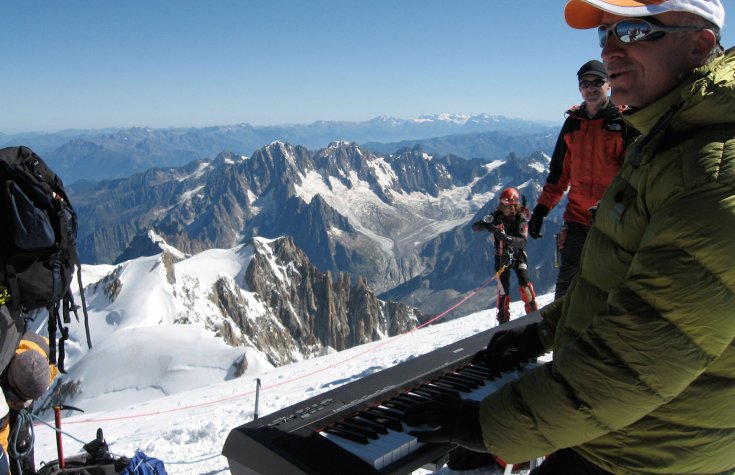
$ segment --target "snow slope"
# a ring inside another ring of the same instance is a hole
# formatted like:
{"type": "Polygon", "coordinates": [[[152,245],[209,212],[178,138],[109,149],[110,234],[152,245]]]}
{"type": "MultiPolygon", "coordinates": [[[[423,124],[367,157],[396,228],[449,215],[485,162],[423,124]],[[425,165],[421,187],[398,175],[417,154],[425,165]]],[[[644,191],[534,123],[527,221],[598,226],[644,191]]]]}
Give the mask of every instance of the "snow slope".
{"type": "MultiPolygon", "coordinates": [[[[256,378],[261,380],[259,416],[270,413],[367,375],[495,326],[494,310],[487,310],[447,322],[435,324],[410,333],[282,367],[274,368],[266,363],[249,365],[247,373],[239,378],[227,380],[227,369],[234,355],[243,351],[219,344],[196,325],[157,325],[137,319],[121,319],[115,331],[122,338],[104,339],[73,368],[76,375],[83,375],[85,393],[74,404],[86,413],[65,412],[62,421],[64,453],[69,456],[81,451],[83,444],[93,439],[98,428],[102,428],[113,453],[130,457],[139,449],[164,461],[169,474],[228,474],[229,470],[226,458],[221,455],[223,444],[231,429],[253,419],[256,378]]],[[[35,423],[37,465],[58,458],[52,419],[35,423]]],[[[166,304],[165,294],[160,301],[148,301],[145,313],[149,316],[166,304]]],[[[94,272],[101,276],[110,270],[96,267],[84,270],[88,281],[94,281],[94,272]]],[[[523,303],[512,303],[511,312],[514,318],[523,314],[523,303]]],[[[538,297],[539,304],[544,305],[553,299],[551,294],[538,297]]],[[[254,351],[248,355],[251,361],[259,361],[254,351]]],[[[445,468],[439,473],[451,473],[445,468]]]]}

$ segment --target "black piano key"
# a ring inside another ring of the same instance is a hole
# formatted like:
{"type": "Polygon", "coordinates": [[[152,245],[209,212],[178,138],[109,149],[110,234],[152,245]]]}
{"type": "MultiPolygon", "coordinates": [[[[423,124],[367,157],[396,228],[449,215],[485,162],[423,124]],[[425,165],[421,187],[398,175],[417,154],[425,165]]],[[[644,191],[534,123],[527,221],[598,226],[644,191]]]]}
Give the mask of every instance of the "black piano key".
{"type": "Polygon", "coordinates": [[[471,369],[475,371],[480,371],[485,373],[489,373],[493,372],[493,370],[489,368],[487,364],[485,362],[477,361],[479,362],[474,362],[464,367],[470,369],[471,369]]]}
{"type": "Polygon", "coordinates": [[[485,383],[477,378],[465,375],[456,372],[446,376],[449,378],[455,379],[465,384],[469,385],[472,389],[476,389],[485,383]]]}
{"type": "Polygon", "coordinates": [[[489,376],[492,376],[488,373],[475,368],[469,367],[464,367],[457,370],[457,372],[467,377],[476,378],[481,381],[485,382],[489,380],[489,376]]]}
{"type": "Polygon", "coordinates": [[[409,404],[412,405],[419,403],[426,402],[430,400],[430,398],[416,394],[409,393],[405,393],[400,395],[395,398],[400,401],[404,401],[409,404]]]}
{"type": "Polygon", "coordinates": [[[377,433],[384,435],[388,433],[387,427],[383,424],[376,422],[365,416],[365,413],[359,413],[358,415],[350,419],[351,421],[359,424],[364,425],[373,430],[377,433]]]}
{"type": "Polygon", "coordinates": [[[389,407],[386,407],[382,402],[379,406],[375,406],[368,408],[365,412],[376,415],[383,416],[395,419],[399,419],[399,415],[398,415],[397,411],[389,407]]]}
{"type": "Polygon", "coordinates": [[[424,402],[431,399],[431,398],[424,396],[425,395],[416,394],[412,388],[407,395],[408,395],[417,400],[417,401],[424,402]]]}
{"type": "Polygon", "coordinates": [[[392,399],[384,402],[383,401],[382,405],[392,410],[400,417],[402,421],[405,421],[405,410],[411,406],[403,402],[397,401],[392,399]]]}
{"type": "Polygon", "coordinates": [[[491,381],[487,380],[481,379],[471,376],[469,376],[465,375],[466,378],[474,378],[474,383],[475,385],[473,390],[478,390],[485,386],[485,385],[491,381]]]}
{"type": "Polygon", "coordinates": [[[499,371],[492,369],[485,363],[482,362],[472,363],[472,367],[477,370],[485,372],[491,379],[495,379],[501,375],[499,371]]]}
{"type": "Polygon", "coordinates": [[[426,386],[441,393],[456,397],[460,397],[460,395],[458,391],[438,385],[434,385],[433,382],[426,385],[426,386]]]}
{"type": "Polygon", "coordinates": [[[401,395],[391,399],[391,402],[404,405],[401,409],[405,411],[409,408],[414,406],[419,403],[427,401],[429,400],[418,400],[408,397],[410,395],[401,395]]]}
{"type": "Polygon", "coordinates": [[[443,384],[450,388],[461,392],[468,393],[472,390],[472,387],[469,385],[447,377],[448,376],[443,376],[434,381],[438,383],[443,384]]]}
{"type": "Polygon", "coordinates": [[[383,424],[389,429],[399,432],[403,430],[403,426],[401,422],[401,418],[393,411],[378,407],[368,409],[364,414],[365,417],[372,418],[378,423],[383,424]]]}
{"type": "Polygon", "coordinates": [[[365,436],[371,439],[377,439],[379,434],[375,431],[364,426],[356,425],[352,420],[349,419],[338,422],[333,425],[338,428],[351,431],[365,436]]]}
{"type": "Polygon", "coordinates": [[[443,387],[447,389],[452,390],[458,393],[461,392],[468,392],[469,388],[452,382],[443,380],[441,377],[437,379],[432,381],[431,384],[438,387],[443,387]]]}
{"type": "Polygon", "coordinates": [[[487,381],[493,381],[498,378],[500,374],[485,368],[474,367],[467,370],[473,372],[479,375],[487,381]]]}
{"type": "Polygon", "coordinates": [[[433,398],[437,396],[442,393],[442,392],[435,389],[427,386],[422,386],[424,387],[417,388],[413,390],[415,393],[424,395],[430,398],[433,398]]]}
{"type": "Polygon", "coordinates": [[[368,438],[365,436],[345,429],[339,428],[332,426],[330,426],[323,429],[323,431],[346,439],[364,445],[368,445],[368,438]]]}

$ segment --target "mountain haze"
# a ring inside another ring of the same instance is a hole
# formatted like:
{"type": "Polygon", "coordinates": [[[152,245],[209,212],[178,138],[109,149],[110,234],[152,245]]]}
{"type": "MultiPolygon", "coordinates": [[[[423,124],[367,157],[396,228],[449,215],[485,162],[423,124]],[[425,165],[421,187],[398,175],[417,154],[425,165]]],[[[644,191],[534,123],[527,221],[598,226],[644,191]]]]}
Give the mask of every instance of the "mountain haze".
{"type": "MultiPolygon", "coordinates": [[[[471,115],[451,114],[423,115],[411,120],[383,117],[357,122],[319,121],[308,124],[257,126],[246,124],[225,125],[199,128],[179,128],[161,129],[138,127],[115,130],[72,130],[53,133],[30,133],[0,136],[2,146],[26,145],[41,155],[67,184],[80,180],[100,180],[126,177],[153,167],[178,167],[198,159],[211,159],[223,151],[232,151],[239,155],[249,155],[266,144],[275,141],[295,143],[311,149],[319,149],[336,140],[345,140],[358,143],[394,142],[412,140],[411,147],[420,141],[434,137],[462,134],[493,133],[483,144],[465,154],[467,141],[454,150],[450,144],[457,139],[440,140],[435,149],[433,141],[420,144],[427,150],[443,154],[451,153],[468,157],[487,157],[490,152],[503,156],[512,151],[525,154],[531,144],[538,143],[549,130],[548,124],[485,114],[471,115]]],[[[400,147],[394,147],[386,152],[393,152],[400,147]]],[[[378,149],[372,145],[367,148],[378,149]]]]}

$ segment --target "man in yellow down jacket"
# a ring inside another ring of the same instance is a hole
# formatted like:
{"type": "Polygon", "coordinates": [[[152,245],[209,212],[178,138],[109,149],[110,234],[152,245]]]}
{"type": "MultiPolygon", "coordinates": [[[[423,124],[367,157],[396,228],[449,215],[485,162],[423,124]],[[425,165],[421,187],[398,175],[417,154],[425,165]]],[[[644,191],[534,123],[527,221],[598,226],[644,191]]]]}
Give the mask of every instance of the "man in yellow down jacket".
{"type": "Polygon", "coordinates": [[[549,348],[554,350],[553,361],[527,372],[480,403],[445,397],[414,407],[409,423],[430,423],[436,430],[415,432],[425,442],[450,441],[472,449],[488,451],[511,463],[551,454],[532,474],[731,474],[735,469],[735,180],[735,48],[725,51],[718,45],[725,15],[721,0],[570,0],[565,7],[565,21],[574,28],[598,28],[603,62],[609,74],[613,102],[634,107],[625,119],[642,134],[629,146],[622,169],[608,187],[600,203],[583,251],[580,269],[566,296],[541,310],[542,323],[496,334],[485,353],[497,361],[529,358],[549,348]]]}

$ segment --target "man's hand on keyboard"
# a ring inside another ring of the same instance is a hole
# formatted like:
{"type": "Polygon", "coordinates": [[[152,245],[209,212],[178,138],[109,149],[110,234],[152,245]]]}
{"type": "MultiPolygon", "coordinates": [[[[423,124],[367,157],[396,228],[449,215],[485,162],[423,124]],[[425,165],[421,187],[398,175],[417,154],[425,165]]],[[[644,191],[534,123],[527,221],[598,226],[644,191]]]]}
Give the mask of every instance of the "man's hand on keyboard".
{"type": "Polygon", "coordinates": [[[410,426],[417,427],[425,425],[436,429],[414,430],[408,433],[418,438],[419,443],[454,443],[474,451],[481,452],[487,452],[482,439],[482,434],[479,419],[479,402],[457,398],[452,396],[441,394],[430,401],[423,403],[419,403],[406,410],[407,422],[410,426]]]}
{"type": "Polygon", "coordinates": [[[508,371],[523,363],[540,356],[544,349],[539,336],[537,322],[521,327],[499,331],[493,335],[486,348],[477,353],[473,358],[473,362],[483,362],[493,369],[500,371],[508,371]]]}

